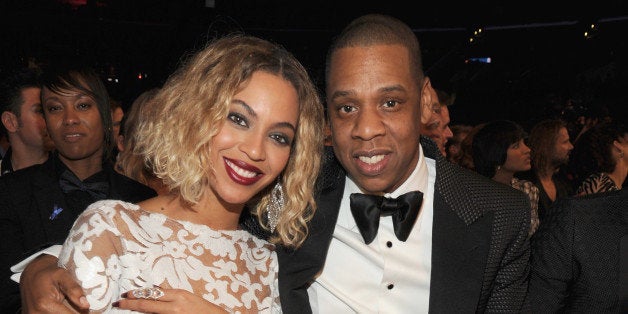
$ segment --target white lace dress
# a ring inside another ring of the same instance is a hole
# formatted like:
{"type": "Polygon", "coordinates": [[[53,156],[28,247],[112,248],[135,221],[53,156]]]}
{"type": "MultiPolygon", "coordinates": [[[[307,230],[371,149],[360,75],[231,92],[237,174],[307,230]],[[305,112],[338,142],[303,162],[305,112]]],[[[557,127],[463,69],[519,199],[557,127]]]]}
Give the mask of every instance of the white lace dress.
{"type": "Polygon", "coordinates": [[[103,200],[90,205],[78,218],[64,244],[59,260],[59,265],[69,270],[82,285],[92,308],[95,312],[125,312],[111,306],[112,302],[119,300],[122,293],[137,288],[159,286],[163,288],[178,288],[192,292],[232,313],[281,313],[277,284],[277,258],[273,245],[242,230],[218,231],[205,226],[183,221],[173,220],[162,214],[146,211],[134,204],[113,200],[103,200]]]}

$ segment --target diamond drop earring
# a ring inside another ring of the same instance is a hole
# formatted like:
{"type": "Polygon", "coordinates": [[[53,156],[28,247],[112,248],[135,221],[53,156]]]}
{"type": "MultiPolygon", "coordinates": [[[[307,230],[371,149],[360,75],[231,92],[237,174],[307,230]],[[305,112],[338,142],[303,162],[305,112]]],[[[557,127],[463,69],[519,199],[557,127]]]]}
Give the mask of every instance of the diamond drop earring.
{"type": "Polygon", "coordinates": [[[270,229],[271,233],[274,231],[278,223],[280,214],[285,204],[285,201],[283,192],[283,188],[281,184],[279,178],[276,183],[271,192],[271,197],[267,206],[266,207],[267,215],[267,219],[270,229]]]}

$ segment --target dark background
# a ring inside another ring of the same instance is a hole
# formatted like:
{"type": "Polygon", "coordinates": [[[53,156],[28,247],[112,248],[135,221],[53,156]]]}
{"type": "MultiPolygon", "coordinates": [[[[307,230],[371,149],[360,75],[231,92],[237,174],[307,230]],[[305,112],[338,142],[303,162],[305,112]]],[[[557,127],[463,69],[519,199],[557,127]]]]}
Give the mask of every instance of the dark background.
{"type": "Polygon", "coordinates": [[[332,37],[353,18],[366,13],[386,13],[399,18],[412,27],[421,42],[425,69],[436,87],[456,94],[456,101],[451,110],[452,122],[473,124],[499,118],[511,119],[528,126],[541,118],[565,113],[565,104],[569,102],[568,114],[590,113],[606,108],[613,117],[626,121],[628,97],[628,1],[597,1],[580,4],[563,1],[372,1],[359,1],[201,0],[2,0],[0,4],[0,74],[28,62],[47,63],[66,58],[79,58],[93,64],[103,75],[113,96],[127,106],[144,90],[161,84],[185,56],[201,48],[211,38],[234,31],[242,31],[272,40],[285,46],[305,65],[322,91],[325,51],[332,37]],[[468,61],[475,57],[491,57],[491,63],[468,61]],[[484,28],[481,36],[472,35],[478,27],[484,28]]]}

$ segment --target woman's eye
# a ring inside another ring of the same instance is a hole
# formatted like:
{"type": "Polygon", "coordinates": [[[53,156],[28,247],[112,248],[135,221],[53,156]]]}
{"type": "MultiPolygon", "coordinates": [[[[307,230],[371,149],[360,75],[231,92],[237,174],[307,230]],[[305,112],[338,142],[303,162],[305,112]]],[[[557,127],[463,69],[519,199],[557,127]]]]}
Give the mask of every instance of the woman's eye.
{"type": "Polygon", "coordinates": [[[283,134],[271,134],[271,136],[270,137],[278,143],[282,145],[290,145],[291,143],[291,141],[289,137],[283,134]]]}
{"type": "Polygon", "coordinates": [[[45,109],[48,112],[52,112],[50,113],[57,111],[61,109],[60,106],[58,106],[48,105],[50,106],[46,106],[45,109]]]}
{"type": "Polygon", "coordinates": [[[241,126],[246,126],[248,125],[246,119],[242,116],[239,114],[235,113],[231,113],[228,115],[228,119],[234,123],[241,126]]]}
{"type": "Polygon", "coordinates": [[[90,108],[91,106],[91,104],[87,103],[80,103],[76,106],[80,109],[85,110],[90,108]]]}

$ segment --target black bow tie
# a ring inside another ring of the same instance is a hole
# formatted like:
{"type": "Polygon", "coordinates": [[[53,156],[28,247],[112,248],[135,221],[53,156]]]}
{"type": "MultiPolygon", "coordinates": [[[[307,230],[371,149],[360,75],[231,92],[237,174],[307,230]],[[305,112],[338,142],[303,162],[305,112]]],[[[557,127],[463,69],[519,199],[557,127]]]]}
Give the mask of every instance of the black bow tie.
{"type": "Polygon", "coordinates": [[[109,185],[107,182],[83,182],[70,171],[66,170],[61,175],[59,181],[60,186],[63,192],[67,194],[67,193],[79,190],[89,193],[91,196],[97,200],[100,200],[106,198],[108,193],[109,185]]]}
{"type": "Polygon", "coordinates": [[[400,241],[406,241],[417,217],[422,203],[423,193],[418,191],[414,191],[399,196],[398,198],[386,198],[382,196],[353,193],[350,196],[350,208],[362,236],[366,244],[370,244],[374,239],[377,234],[380,216],[388,216],[392,215],[395,234],[400,241]]]}

